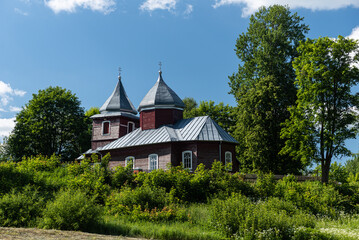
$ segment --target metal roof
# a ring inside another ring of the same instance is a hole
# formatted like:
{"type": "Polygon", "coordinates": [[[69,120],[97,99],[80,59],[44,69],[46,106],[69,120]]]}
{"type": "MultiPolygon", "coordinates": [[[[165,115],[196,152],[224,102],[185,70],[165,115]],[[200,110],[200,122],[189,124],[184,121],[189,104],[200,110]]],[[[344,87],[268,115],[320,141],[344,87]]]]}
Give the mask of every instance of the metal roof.
{"type": "Polygon", "coordinates": [[[142,110],[149,108],[151,109],[154,108],[179,108],[184,109],[185,105],[178,95],[164,82],[162,77],[162,73],[163,72],[159,71],[159,76],[157,81],[155,84],[149,91],[145,96],[141,102],[138,109],[139,113],[142,110]]]}
{"type": "Polygon", "coordinates": [[[119,80],[113,92],[100,109],[100,113],[113,112],[128,112],[136,115],[137,113],[136,109],[135,108],[129,99],[126,93],[122,84],[121,77],[119,77],[119,80]]]}
{"type": "Polygon", "coordinates": [[[178,121],[174,126],[166,125],[157,129],[141,130],[140,128],[108,144],[97,150],[108,150],[122,148],[145,145],[170,142],[185,141],[220,141],[238,143],[237,141],[226,132],[215,122],[208,116],[204,116],[202,117],[197,117],[190,119],[185,119],[178,121]]]}

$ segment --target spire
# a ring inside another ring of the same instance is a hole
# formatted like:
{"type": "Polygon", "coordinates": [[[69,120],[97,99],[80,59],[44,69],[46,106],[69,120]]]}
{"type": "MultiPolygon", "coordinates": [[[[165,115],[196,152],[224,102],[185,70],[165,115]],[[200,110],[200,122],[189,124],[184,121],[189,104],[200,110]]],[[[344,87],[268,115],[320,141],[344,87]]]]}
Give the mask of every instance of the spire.
{"type": "Polygon", "coordinates": [[[121,80],[121,68],[119,68],[119,71],[118,82],[113,92],[100,109],[101,114],[102,113],[107,112],[126,112],[131,113],[136,115],[138,113],[129,99],[126,93],[121,80]]]}
{"type": "Polygon", "coordinates": [[[178,108],[183,110],[185,106],[183,102],[179,96],[165,83],[162,77],[162,72],[160,68],[158,80],[153,87],[152,87],[143,99],[140,104],[138,110],[139,112],[145,109],[154,109],[159,108],[174,109],[178,108]]]}

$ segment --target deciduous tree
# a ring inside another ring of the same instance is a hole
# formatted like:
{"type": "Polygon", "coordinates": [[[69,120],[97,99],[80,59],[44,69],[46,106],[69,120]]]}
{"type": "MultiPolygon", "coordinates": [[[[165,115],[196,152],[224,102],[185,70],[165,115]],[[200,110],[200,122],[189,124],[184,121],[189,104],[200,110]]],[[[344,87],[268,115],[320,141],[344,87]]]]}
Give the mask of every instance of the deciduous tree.
{"type": "Polygon", "coordinates": [[[322,171],[322,182],[328,182],[330,166],[333,157],[347,156],[352,154],[345,146],[345,140],[355,138],[359,128],[358,118],[359,94],[352,93],[352,87],[358,83],[359,79],[359,70],[356,65],[359,61],[359,42],[339,36],[338,39],[331,39],[327,37],[310,40],[302,43],[298,49],[300,55],[294,62],[297,78],[295,83],[298,87],[297,98],[296,104],[290,108],[291,118],[285,122],[285,127],[282,131],[282,137],[287,141],[281,153],[289,154],[294,158],[304,162],[309,162],[313,160],[320,162],[322,171]]]}
{"type": "Polygon", "coordinates": [[[87,137],[87,126],[83,108],[80,106],[80,102],[77,97],[68,90],[58,87],[50,87],[44,90],[39,90],[38,94],[33,94],[33,97],[16,116],[16,124],[9,138],[8,142],[10,154],[16,159],[20,159],[24,156],[38,155],[39,154],[50,156],[54,153],[61,156],[63,160],[72,160],[87,148],[81,147],[82,139],[87,137]]]}

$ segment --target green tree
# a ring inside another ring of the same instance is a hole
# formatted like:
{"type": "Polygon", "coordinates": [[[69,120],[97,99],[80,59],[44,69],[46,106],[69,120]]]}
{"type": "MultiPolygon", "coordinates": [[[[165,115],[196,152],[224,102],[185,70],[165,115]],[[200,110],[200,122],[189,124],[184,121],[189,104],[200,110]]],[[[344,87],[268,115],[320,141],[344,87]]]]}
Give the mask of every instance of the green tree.
{"type": "Polygon", "coordinates": [[[297,55],[297,47],[309,29],[307,25],[302,23],[303,18],[299,17],[296,13],[292,14],[288,7],[275,5],[267,8],[263,7],[250,18],[250,23],[246,33],[242,33],[236,41],[236,53],[241,62],[238,68],[238,72],[229,77],[231,89],[230,93],[235,96],[237,103],[237,122],[234,135],[240,144],[237,149],[238,157],[242,168],[248,171],[259,171],[279,173],[297,173],[304,168],[301,162],[296,161],[288,155],[278,155],[284,144],[284,140],[280,139],[281,124],[290,116],[287,108],[295,103],[296,95],[296,89],[294,85],[295,73],[291,63],[297,55]]]}
{"type": "Polygon", "coordinates": [[[85,147],[81,146],[82,139],[87,137],[87,126],[83,108],[80,107],[80,102],[77,97],[68,90],[58,87],[50,87],[44,90],[39,90],[38,94],[33,94],[33,97],[16,116],[16,124],[8,140],[9,151],[12,156],[18,160],[25,156],[27,157],[40,154],[47,156],[54,154],[61,155],[63,160],[72,160],[85,150],[85,147]]]}
{"type": "Polygon", "coordinates": [[[314,160],[321,163],[322,175],[322,182],[328,182],[330,166],[333,157],[348,156],[352,154],[345,146],[345,140],[355,138],[359,127],[358,118],[358,114],[355,110],[359,105],[359,94],[352,93],[352,87],[358,83],[359,79],[359,69],[354,64],[359,62],[359,47],[356,41],[339,36],[338,39],[331,39],[327,37],[313,40],[308,40],[300,45],[298,49],[300,56],[295,60],[293,65],[296,70],[297,79],[295,83],[298,87],[297,98],[296,104],[289,109],[291,115],[290,119],[286,121],[282,134],[283,139],[286,139],[286,144],[282,151],[285,154],[289,154],[295,158],[303,162],[308,162],[314,160]]]}
{"type": "Polygon", "coordinates": [[[183,99],[185,106],[184,110],[183,115],[185,119],[192,118],[197,116],[196,110],[198,106],[198,105],[195,99],[193,98],[187,97],[183,99]]]}

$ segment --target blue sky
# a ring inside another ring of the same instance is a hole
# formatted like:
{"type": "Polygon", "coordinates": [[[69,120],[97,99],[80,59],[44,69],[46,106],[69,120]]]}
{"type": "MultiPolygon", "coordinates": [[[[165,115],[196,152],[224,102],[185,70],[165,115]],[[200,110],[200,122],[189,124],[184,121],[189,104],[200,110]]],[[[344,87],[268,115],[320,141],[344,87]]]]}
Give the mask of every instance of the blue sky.
{"type": "MultiPolygon", "coordinates": [[[[247,29],[250,15],[262,5],[281,4],[290,6],[292,12],[297,12],[311,28],[307,37],[314,38],[321,36],[336,37],[340,35],[359,39],[359,0],[313,0],[309,1],[237,0],[0,0],[0,135],[7,135],[14,125],[13,119],[17,112],[32,98],[32,94],[49,86],[60,86],[68,89],[77,95],[85,109],[95,106],[100,107],[111,93],[117,81],[118,67],[121,66],[123,83],[130,99],[136,107],[157,79],[159,66],[157,62],[161,61],[164,80],[181,97],[194,97],[197,101],[208,100],[235,105],[234,97],[228,94],[228,76],[235,72],[239,63],[234,51],[236,37],[247,29]]],[[[358,152],[358,139],[349,143],[351,150],[358,152]]]]}

